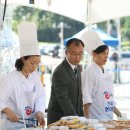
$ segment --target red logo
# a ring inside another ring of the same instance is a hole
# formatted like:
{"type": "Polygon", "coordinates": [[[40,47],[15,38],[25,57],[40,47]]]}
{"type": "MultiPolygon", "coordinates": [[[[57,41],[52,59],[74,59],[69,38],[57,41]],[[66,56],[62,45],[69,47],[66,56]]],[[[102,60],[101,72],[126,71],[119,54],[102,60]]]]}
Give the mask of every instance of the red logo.
{"type": "Polygon", "coordinates": [[[106,99],[109,99],[110,98],[110,94],[108,93],[106,93],[105,96],[106,99]]]}
{"type": "Polygon", "coordinates": [[[105,99],[109,99],[112,95],[113,97],[112,93],[111,93],[107,91],[104,92],[105,99]]]}
{"type": "Polygon", "coordinates": [[[31,108],[27,106],[26,108],[25,106],[26,114],[27,115],[29,116],[32,112],[32,108],[31,108]]]}

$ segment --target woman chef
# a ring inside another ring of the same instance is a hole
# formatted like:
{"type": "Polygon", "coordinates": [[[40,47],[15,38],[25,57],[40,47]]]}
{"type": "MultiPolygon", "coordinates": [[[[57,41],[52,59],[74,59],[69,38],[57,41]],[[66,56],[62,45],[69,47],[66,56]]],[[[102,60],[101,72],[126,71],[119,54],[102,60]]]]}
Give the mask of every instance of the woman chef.
{"type": "Polygon", "coordinates": [[[44,126],[45,124],[45,120],[43,114],[45,110],[45,93],[40,78],[38,74],[35,70],[36,70],[40,61],[40,52],[38,48],[37,41],[36,27],[34,23],[24,22],[19,25],[18,29],[20,44],[20,58],[16,60],[15,65],[16,70],[15,70],[9,74],[7,76],[2,83],[0,89],[0,108],[1,114],[3,118],[7,118],[6,124],[4,126],[3,130],[17,130],[24,127],[32,127],[34,124],[34,118],[38,121],[40,125],[44,126]]]}
{"type": "Polygon", "coordinates": [[[108,46],[102,44],[102,41],[99,40],[97,36],[96,37],[92,35],[98,35],[93,32],[90,31],[90,36],[88,37],[89,39],[87,44],[91,46],[89,51],[88,52],[92,55],[93,61],[93,63],[84,70],[82,77],[82,91],[83,95],[84,113],[85,117],[94,119],[105,120],[113,120],[113,111],[117,116],[121,117],[121,114],[119,110],[115,107],[115,103],[114,98],[113,88],[112,84],[113,84],[111,75],[104,69],[103,64],[104,66],[108,58],[108,55],[109,51],[108,46]],[[96,39],[93,39],[94,38],[96,39]]]}

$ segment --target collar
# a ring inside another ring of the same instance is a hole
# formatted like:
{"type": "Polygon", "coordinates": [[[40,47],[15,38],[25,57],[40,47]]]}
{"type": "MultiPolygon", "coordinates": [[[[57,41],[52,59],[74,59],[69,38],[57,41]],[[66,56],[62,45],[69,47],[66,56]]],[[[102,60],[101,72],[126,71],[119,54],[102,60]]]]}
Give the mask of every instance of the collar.
{"type": "MultiPolygon", "coordinates": [[[[94,62],[91,64],[95,64],[94,65],[100,73],[103,73],[102,69],[94,62]]],[[[105,73],[105,69],[103,68],[104,69],[104,73],[105,73]]]]}
{"type": "Polygon", "coordinates": [[[30,79],[30,73],[27,78],[23,75],[21,71],[18,71],[21,81],[26,81],[30,79]]]}
{"type": "Polygon", "coordinates": [[[76,67],[78,66],[76,65],[71,64],[67,58],[66,59],[67,61],[73,70],[74,70],[75,66],[76,67]]]}

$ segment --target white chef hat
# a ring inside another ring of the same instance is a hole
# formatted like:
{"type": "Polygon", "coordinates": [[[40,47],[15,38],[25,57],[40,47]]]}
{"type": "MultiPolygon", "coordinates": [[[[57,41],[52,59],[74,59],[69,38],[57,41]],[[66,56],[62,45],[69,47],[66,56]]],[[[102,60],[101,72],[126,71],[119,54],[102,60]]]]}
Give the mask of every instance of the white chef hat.
{"type": "Polygon", "coordinates": [[[20,57],[31,55],[40,55],[40,51],[38,46],[37,33],[37,28],[35,24],[36,23],[28,22],[22,22],[18,27],[18,31],[20,46],[20,57]]]}
{"type": "Polygon", "coordinates": [[[83,31],[76,35],[75,36],[80,39],[82,40],[85,45],[85,50],[91,55],[93,50],[94,50],[100,46],[100,45],[104,45],[104,44],[98,35],[94,30],[88,30],[84,29],[83,31]]]}

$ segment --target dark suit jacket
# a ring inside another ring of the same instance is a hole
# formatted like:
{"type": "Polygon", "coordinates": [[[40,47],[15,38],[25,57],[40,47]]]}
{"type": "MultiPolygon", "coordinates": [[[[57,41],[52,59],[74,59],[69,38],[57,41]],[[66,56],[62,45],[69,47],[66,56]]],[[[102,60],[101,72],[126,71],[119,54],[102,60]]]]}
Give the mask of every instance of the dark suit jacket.
{"type": "Polygon", "coordinates": [[[54,122],[60,119],[61,117],[66,116],[72,116],[74,115],[83,116],[83,105],[82,100],[81,83],[81,73],[79,67],[78,68],[78,81],[80,82],[77,82],[75,74],[73,70],[69,64],[66,59],[55,69],[55,70],[53,74],[52,80],[51,95],[48,108],[47,120],[47,124],[53,123],[54,122]]]}

